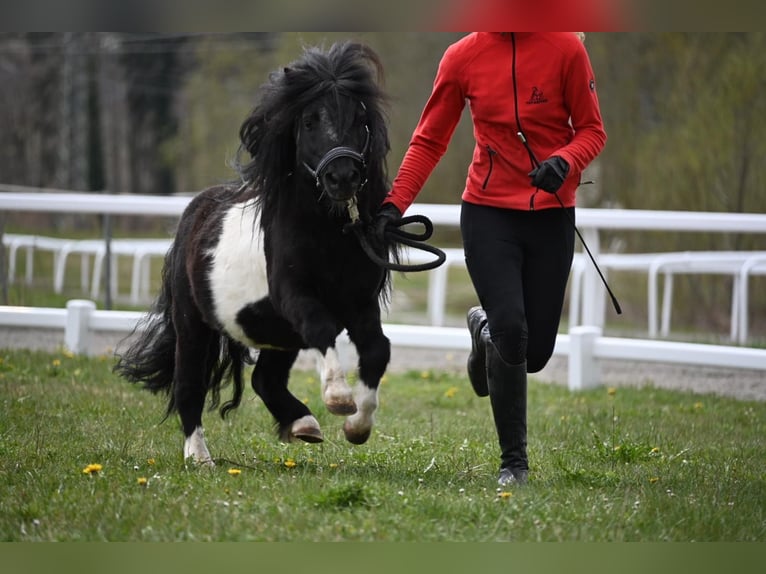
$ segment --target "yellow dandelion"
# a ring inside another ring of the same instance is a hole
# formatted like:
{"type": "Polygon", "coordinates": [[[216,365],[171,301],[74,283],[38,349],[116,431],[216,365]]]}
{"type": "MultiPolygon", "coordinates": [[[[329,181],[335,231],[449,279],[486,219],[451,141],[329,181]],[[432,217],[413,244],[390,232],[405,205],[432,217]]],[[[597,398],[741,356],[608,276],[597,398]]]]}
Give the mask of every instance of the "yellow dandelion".
{"type": "Polygon", "coordinates": [[[61,364],[61,360],[57,358],[58,359],[53,359],[52,364],[52,366],[57,367],[59,367],[61,364]]]}
{"type": "Polygon", "coordinates": [[[649,478],[649,482],[653,484],[659,481],[659,477],[654,476],[649,478]]]}
{"type": "Polygon", "coordinates": [[[607,394],[610,396],[615,396],[617,391],[615,387],[609,387],[607,390],[607,394]]]}
{"type": "Polygon", "coordinates": [[[659,447],[654,447],[650,450],[650,454],[658,454],[660,451],[659,447]]]}
{"type": "Polygon", "coordinates": [[[83,474],[91,475],[100,472],[103,468],[101,464],[95,463],[91,464],[89,464],[82,470],[83,474]]]}
{"type": "Polygon", "coordinates": [[[137,478],[137,484],[144,487],[147,486],[148,482],[148,479],[145,477],[141,477],[137,478]]]}
{"type": "Polygon", "coordinates": [[[503,492],[498,493],[498,497],[501,499],[507,499],[512,497],[512,493],[510,492],[505,491],[503,492]]]}
{"type": "Polygon", "coordinates": [[[296,462],[291,458],[289,458],[284,462],[284,466],[288,468],[293,468],[296,466],[296,462]]]}
{"type": "Polygon", "coordinates": [[[148,459],[147,460],[147,464],[151,466],[155,464],[155,460],[154,458],[150,458],[148,459]]]}
{"type": "Polygon", "coordinates": [[[422,371],[420,374],[421,379],[426,379],[430,378],[430,372],[428,371],[422,371]]]}
{"type": "Polygon", "coordinates": [[[336,463],[330,463],[329,466],[331,468],[337,468],[338,466],[338,464],[336,463]]]}
{"type": "Polygon", "coordinates": [[[307,398],[303,398],[302,401],[303,404],[308,405],[309,399],[307,398]]]}
{"type": "Polygon", "coordinates": [[[447,398],[452,398],[457,394],[458,390],[458,388],[453,386],[449,388],[445,391],[444,396],[447,398]]]}
{"type": "Polygon", "coordinates": [[[63,353],[64,355],[67,359],[71,359],[75,357],[75,355],[72,351],[68,350],[63,353]]]}
{"type": "Polygon", "coordinates": [[[241,474],[241,470],[237,468],[231,468],[227,471],[229,475],[233,476],[237,476],[241,474]]]}
{"type": "Polygon", "coordinates": [[[703,409],[704,406],[702,402],[695,402],[693,406],[695,410],[699,410],[703,409]]]}

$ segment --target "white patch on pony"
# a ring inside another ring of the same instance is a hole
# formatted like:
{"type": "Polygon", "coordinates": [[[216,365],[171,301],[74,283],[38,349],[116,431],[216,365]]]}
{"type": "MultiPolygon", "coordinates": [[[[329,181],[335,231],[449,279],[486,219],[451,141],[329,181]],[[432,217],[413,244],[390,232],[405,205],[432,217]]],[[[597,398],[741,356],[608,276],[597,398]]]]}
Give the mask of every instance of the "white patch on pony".
{"type": "Polygon", "coordinates": [[[244,306],[268,295],[268,286],[264,248],[263,234],[260,228],[260,215],[253,200],[230,207],[223,219],[221,233],[217,246],[210,252],[212,263],[209,280],[214,302],[216,316],[227,333],[240,342],[248,346],[254,346],[255,342],[248,338],[236,319],[238,313],[244,306]]]}
{"type": "Polygon", "coordinates": [[[328,138],[332,141],[337,143],[339,141],[339,137],[338,133],[335,128],[334,123],[330,117],[329,118],[329,113],[326,108],[321,108],[320,113],[320,119],[321,123],[325,126],[325,132],[328,138]]]}
{"type": "Polygon", "coordinates": [[[203,428],[199,426],[185,439],[184,446],[184,461],[192,457],[193,463],[215,466],[205,442],[203,428]]]}
{"type": "Polygon", "coordinates": [[[346,381],[344,373],[337,350],[331,346],[323,356],[317,349],[314,350],[317,362],[317,368],[321,381],[321,393],[322,399],[329,411],[334,414],[341,415],[353,414],[356,410],[352,391],[346,381]]]}
{"type": "Polygon", "coordinates": [[[367,386],[360,380],[355,386],[353,392],[354,400],[357,407],[357,412],[347,418],[344,427],[344,431],[348,440],[357,444],[356,436],[363,442],[367,439],[374,423],[374,414],[378,406],[378,388],[373,389],[367,386]]]}

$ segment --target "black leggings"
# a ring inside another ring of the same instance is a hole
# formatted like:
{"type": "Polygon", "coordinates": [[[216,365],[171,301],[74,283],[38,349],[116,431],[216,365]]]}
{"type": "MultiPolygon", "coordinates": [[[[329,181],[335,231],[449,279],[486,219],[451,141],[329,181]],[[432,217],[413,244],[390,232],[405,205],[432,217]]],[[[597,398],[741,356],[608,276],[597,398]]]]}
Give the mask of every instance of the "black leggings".
{"type": "Polygon", "coordinates": [[[537,372],[544,367],[552,355],[559,325],[565,292],[574,252],[574,208],[523,211],[495,208],[462,202],[461,228],[467,268],[479,300],[487,315],[491,338],[503,360],[510,364],[520,364],[526,361],[528,373],[537,372]],[[567,210],[572,219],[572,223],[567,216],[567,210]]]}

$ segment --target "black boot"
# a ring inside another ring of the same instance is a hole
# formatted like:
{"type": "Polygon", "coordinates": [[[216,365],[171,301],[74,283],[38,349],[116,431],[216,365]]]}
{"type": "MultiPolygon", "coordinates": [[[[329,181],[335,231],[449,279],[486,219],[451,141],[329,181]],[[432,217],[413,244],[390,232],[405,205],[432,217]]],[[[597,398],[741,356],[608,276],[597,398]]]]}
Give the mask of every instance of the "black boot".
{"type": "Polygon", "coordinates": [[[526,483],[528,474],[526,413],[527,409],[527,379],[526,362],[515,365],[507,364],[499,355],[494,345],[490,343],[486,346],[488,387],[491,405],[501,451],[501,462],[498,483],[501,486],[526,483]]]}
{"type": "Polygon", "coordinates": [[[467,323],[472,342],[472,348],[467,361],[467,370],[470,381],[476,394],[480,397],[486,397],[489,393],[487,383],[486,358],[486,349],[487,345],[490,341],[486,315],[483,309],[478,306],[470,308],[467,314],[467,323]]]}

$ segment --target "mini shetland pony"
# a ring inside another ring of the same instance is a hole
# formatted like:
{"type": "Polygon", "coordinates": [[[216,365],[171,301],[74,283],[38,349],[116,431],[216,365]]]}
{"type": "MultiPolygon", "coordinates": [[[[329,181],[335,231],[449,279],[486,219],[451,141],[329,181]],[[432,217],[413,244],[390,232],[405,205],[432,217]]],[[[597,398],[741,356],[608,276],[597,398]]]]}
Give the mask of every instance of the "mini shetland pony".
{"type": "MultiPolygon", "coordinates": [[[[239,405],[243,395],[243,368],[256,357],[250,384],[274,417],[281,440],[323,441],[322,432],[310,409],[288,391],[288,375],[301,348],[316,350],[323,402],[331,413],[347,416],[343,429],[348,442],[363,444],[371,434],[379,384],[390,360],[390,344],[381,327],[380,306],[390,290],[389,272],[370,260],[349,228],[350,223],[367,230],[388,189],[385,157],[389,150],[379,57],[368,47],[347,41],[333,45],[326,52],[312,47],[286,68],[273,72],[259,91],[256,106],[240,128],[241,147],[249,156],[247,164],[239,166],[245,185],[212,187],[201,192],[192,200],[180,219],[175,240],[165,259],[160,294],[127,350],[119,355],[114,371],[154,392],[168,393],[167,415],[178,412],[185,440],[183,454],[199,463],[214,464],[203,437],[202,414],[207,399],[217,408],[222,384],[233,379],[233,397],[220,407],[221,417],[239,405]],[[358,352],[359,381],[354,390],[346,383],[334,342],[344,328],[358,352]]],[[[394,245],[373,244],[378,258],[398,260],[394,245]]]]}

